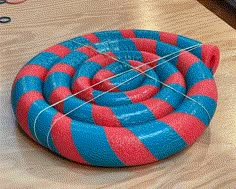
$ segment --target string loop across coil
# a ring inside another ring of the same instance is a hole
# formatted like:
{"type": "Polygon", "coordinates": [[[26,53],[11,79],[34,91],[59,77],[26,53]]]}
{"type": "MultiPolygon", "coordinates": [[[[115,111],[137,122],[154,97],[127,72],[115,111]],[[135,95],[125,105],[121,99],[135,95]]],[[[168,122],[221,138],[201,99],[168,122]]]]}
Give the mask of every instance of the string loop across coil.
{"type": "Polygon", "coordinates": [[[21,69],[16,77],[12,87],[12,106],[20,126],[32,139],[56,153],[71,160],[84,164],[109,167],[115,167],[139,165],[154,162],[165,158],[182,150],[196,141],[210,123],[217,105],[217,88],[213,77],[219,62],[219,50],[216,46],[203,44],[198,41],[171,33],[146,30],[112,30],[92,33],[77,37],[53,46],[43,51],[33,58],[21,69]]]}

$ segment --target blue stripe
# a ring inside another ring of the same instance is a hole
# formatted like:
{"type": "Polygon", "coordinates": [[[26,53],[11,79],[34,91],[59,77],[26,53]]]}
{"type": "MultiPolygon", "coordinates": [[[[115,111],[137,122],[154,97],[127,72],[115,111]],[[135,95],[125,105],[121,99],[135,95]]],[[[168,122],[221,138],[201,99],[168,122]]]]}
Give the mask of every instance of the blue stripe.
{"type": "Polygon", "coordinates": [[[70,111],[76,109],[76,110],[70,113],[69,116],[71,119],[79,121],[83,120],[83,122],[94,123],[92,115],[92,104],[89,103],[85,104],[79,108],[78,108],[82,103],[83,105],[84,101],[79,99],[80,98],[72,97],[63,102],[64,104],[64,114],[65,114],[70,111]]]}
{"type": "Polygon", "coordinates": [[[41,93],[42,93],[42,80],[40,78],[33,76],[26,76],[24,77],[19,79],[15,84],[14,88],[12,90],[11,97],[12,105],[14,113],[16,113],[16,107],[18,102],[21,97],[21,96],[30,91],[37,91],[41,93]]]}
{"type": "Polygon", "coordinates": [[[80,37],[76,37],[69,40],[69,41],[72,40],[79,43],[84,44],[82,45],[78,45],[81,46],[91,44],[91,42],[89,40],[82,36],[78,36],[80,37]]]}
{"type": "Polygon", "coordinates": [[[179,72],[176,67],[175,67],[171,64],[167,62],[165,63],[164,64],[157,67],[156,68],[156,72],[160,78],[161,81],[164,82],[165,82],[167,78],[168,78],[172,75],[177,72],[179,72]]]}
{"type": "Polygon", "coordinates": [[[31,59],[27,64],[27,65],[30,64],[34,64],[42,66],[46,68],[46,69],[50,69],[55,63],[59,62],[61,58],[57,55],[50,52],[43,52],[39,54],[31,59]]]}
{"type": "Polygon", "coordinates": [[[132,103],[128,96],[124,93],[122,92],[111,92],[104,94],[104,92],[96,90],[93,90],[93,97],[97,99],[95,99],[96,104],[104,106],[108,106],[110,107],[115,106],[119,106],[123,105],[130,104],[132,103]],[[99,95],[103,94],[102,96],[100,96],[99,95]],[[99,97],[97,97],[98,95],[99,97]]]}
{"type": "Polygon", "coordinates": [[[124,39],[122,35],[119,31],[115,30],[111,31],[107,31],[97,32],[93,33],[100,39],[100,41],[104,42],[105,41],[110,41],[111,39],[111,41],[120,39],[124,39]]]}
{"type": "Polygon", "coordinates": [[[71,125],[71,129],[72,137],[76,147],[80,154],[89,164],[99,166],[125,166],[118,158],[111,148],[106,137],[105,131],[104,131],[103,127],[91,125],[89,124],[72,121],[71,125]]]}
{"type": "Polygon", "coordinates": [[[51,134],[49,137],[49,141],[50,149],[54,152],[60,155],[61,155],[57,149],[56,148],[53,142],[51,134]]]}
{"type": "MultiPolygon", "coordinates": [[[[104,69],[109,71],[115,74],[118,74],[127,70],[127,67],[130,69],[129,67],[124,64],[123,64],[119,62],[115,62],[113,63],[108,65],[104,67],[104,69]]],[[[129,64],[128,61],[127,64],[129,64]]]]}
{"type": "Polygon", "coordinates": [[[90,45],[92,46],[98,51],[102,53],[107,52],[113,51],[110,49],[109,43],[107,42],[99,42],[101,43],[97,43],[90,45]]]}
{"type": "Polygon", "coordinates": [[[186,89],[181,86],[182,85],[176,84],[169,84],[169,86],[170,86],[181,93],[181,94],[180,94],[176,92],[170,88],[164,86],[160,91],[160,92],[155,95],[154,98],[157,98],[165,101],[172,105],[175,108],[177,108],[181,103],[184,98],[184,96],[182,94],[183,92],[185,95],[186,89]]]}
{"type": "MultiPolygon", "coordinates": [[[[42,112],[38,118],[36,122],[36,133],[40,143],[44,146],[47,147],[47,135],[51,127],[53,118],[57,112],[53,107],[42,112]]],[[[28,123],[30,131],[36,140],[36,137],[34,131],[34,122],[36,118],[40,111],[41,111],[49,106],[44,100],[36,100],[31,106],[28,113],[28,123]]],[[[51,137],[50,136],[49,144],[53,151],[59,154],[59,153],[56,149],[52,141],[51,137]]]]}
{"type": "Polygon", "coordinates": [[[186,147],[187,145],[185,141],[169,126],[166,124],[160,121],[153,121],[134,127],[129,127],[128,129],[136,135],[139,139],[155,157],[160,160],[165,158],[180,151],[186,147]]]}
{"type": "MultiPolygon", "coordinates": [[[[192,39],[182,36],[179,35],[177,39],[177,45],[178,47],[183,49],[189,47],[199,44],[200,44],[202,43],[196,40],[192,39]]],[[[195,49],[190,51],[190,52],[196,56],[200,59],[202,59],[201,47],[199,47],[195,49]]]]}
{"type": "MultiPolygon", "coordinates": [[[[194,116],[201,120],[206,126],[208,126],[210,122],[208,115],[206,112],[200,105],[189,99],[185,99],[181,105],[176,111],[177,112],[181,112],[189,114],[194,116]]],[[[191,98],[192,98],[198,102],[204,107],[205,107],[207,111],[210,115],[210,119],[212,119],[213,116],[216,109],[217,104],[216,103],[214,100],[208,97],[200,95],[195,95],[197,96],[191,96],[191,98]]]]}
{"type": "Polygon", "coordinates": [[[136,52],[134,48],[134,51],[114,51],[113,53],[116,55],[117,59],[122,60],[120,61],[134,60],[138,61],[143,62],[143,57],[141,52],[137,51],[136,52]]]}
{"type": "Polygon", "coordinates": [[[104,42],[93,44],[91,45],[101,52],[113,51],[117,52],[128,51],[138,51],[133,41],[129,39],[114,40],[113,38],[113,40],[108,42],[104,42]]]}
{"type": "Polygon", "coordinates": [[[155,119],[155,117],[151,111],[144,105],[142,104],[136,103],[130,105],[118,107],[111,107],[111,109],[117,118],[121,123],[124,127],[128,127],[139,124],[148,122],[155,119]]]}
{"type": "Polygon", "coordinates": [[[120,91],[127,91],[135,89],[141,85],[143,83],[144,77],[145,76],[141,75],[135,71],[131,71],[127,73],[126,73],[114,78],[110,79],[111,83],[115,85],[113,86],[117,86],[120,85],[118,88],[120,91]],[[135,77],[135,78],[129,81],[127,80],[134,77],[135,77]],[[121,86],[120,84],[124,82],[127,82],[122,85],[121,86]],[[139,76],[137,76],[138,74],[139,76]]]}
{"type": "Polygon", "coordinates": [[[205,63],[199,62],[195,62],[197,63],[192,64],[188,70],[186,74],[185,81],[186,79],[187,88],[190,89],[193,85],[202,80],[209,79],[213,79],[213,77],[210,71],[204,64],[205,63]]]}
{"type": "Polygon", "coordinates": [[[63,72],[53,72],[53,73],[49,75],[44,83],[44,95],[48,101],[49,101],[51,93],[57,88],[63,86],[69,88],[70,88],[70,85],[71,77],[67,74],[63,72]],[[58,79],[59,78],[61,79],[58,79]]]}
{"type": "Polygon", "coordinates": [[[87,39],[82,36],[78,36],[80,37],[73,38],[67,41],[65,41],[61,43],[59,43],[73,51],[77,49],[78,48],[82,47],[82,46],[91,44],[91,42],[87,39]]]}
{"type": "Polygon", "coordinates": [[[118,52],[123,51],[138,51],[133,41],[129,39],[125,39],[121,40],[118,40],[112,41],[108,43],[109,47],[112,51],[120,51],[118,52]]]}
{"type": "Polygon", "coordinates": [[[147,85],[151,85],[159,88],[161,87],[161,85],[159,81],[160,80],[159,75],[162,75],[161,74],[157,75],[159,74],[156,74],[153,69],[150,70],[145,72],[145,79],[143,83],[143,86],[147,85]],[[153,79],[154,78],[156,79],[153,79]]]}
{"type": "Polygon", "coordinates": [[[72,41],[68,40],[68,41],[61,42],[60,44],[68,48],[72,51],[73,51],[82,46],[82,45],[76,43],[72,41]]]}
{"type": "Polygon", "coordinates": [[[156,51],[157,55],[161,57],[168,56],[164,59],[160,59],[162,60],[158,61],[158,64],[160,64],[164,62],[168,61],[175,66],[176,66],[178,59],[180,49],[178,47],[168,44],[162,42],[158,42],[157,44],[156,51]],[[175,54],[172,54],[173,53],[175,54]]]}
{"type": "Polygon", "coordinates": [[[71,66],[76,69],[78,69],[78,66],[83,64],[86,59],[87,61],[88,57],[87,55],[83,53],[78,51],[73,51],[75,52],[72,52],[65,56],[60,62],[67,64],[71,66]]]}
{"type": "Polygon", "coordinates": [[[134,32],[136,36],[136,38],[144,38],[151,39],[155,40],[160,41],[160,35],[158,31],[142,30],[134,30],[134,32]]]}
{"type": "Polygon", "coordinates": [[[138,61],[143,62],[143,56],[141,52],[139,51],[135,51],[135,48],[132,52],[131,50],[129,51],[121,51],[117,52],[119,51],[114,51],[114,54],[118,57],[116,58],[123,60],[121,59],[128,60],[134,60],[138,61]]]}
{"type": "MultiPolygon", "coordinates": [[[[111,64],[106,67],[107,70],[109,70],[115,74],[118,74],[122,72],[132,68],[132,67],[127,60],[134,60],[138,61],[143,62],[143,58],[141,53],[138,51],[128,51],[130,52],[124,51],[115,51],[114,53],[119,60],[124,62],[124,64],[119,62],[111,64]]],[[[134,80],[128,82],[123,85],[122,85],[117,88],[121,91],[131,90],[137,88],[143,81],[143,77],[141,74],[138,78],[137,76],[134,80]]],[[[131,71],[124,75],[122,75],[116,78],[112,78],[110,81],[116,86],[118,86],[121,82],[122,81],[128,80],[129,78],[134,77],[137,73],[137,71],[131,71]]],[[[137,50],[135,46],[132,47],[133,50],[137,50]]],[[[126,41],[122,40],[124,41],[122,42],[128,42],[126,41]]],[[[131,41],[133,45],[134,45],[132,41],[131,41]]]]}
{"type": "Polygon", "coordinates": [[[82,76],[87,77],[91,79],[92,79],[95,74],[102,68],[102,66],[95,62],[90,61],[88,62],[87,62],[81,65],[80,69],[76,72],[73,78],[73,82],[72,80],[73,83],[75,79],[82,76]]]}

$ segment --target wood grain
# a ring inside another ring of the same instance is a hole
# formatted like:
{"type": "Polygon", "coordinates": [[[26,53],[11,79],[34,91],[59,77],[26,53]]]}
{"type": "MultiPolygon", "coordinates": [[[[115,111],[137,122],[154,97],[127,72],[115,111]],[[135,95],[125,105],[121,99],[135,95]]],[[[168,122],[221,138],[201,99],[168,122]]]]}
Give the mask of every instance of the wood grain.
{"type": "Polygon", "coordinates": [[[0,15],[10,16],[12,20],[11,24],[0,25],[0,137],[0,188],[68,188],[72,189],[77,188],[81,189],[86,188],[182,188],[232,188],[236,187],[236,75],[236,31],[223,21],[194,0],[172,0],[168,1],[152,0],[112,0],[108,1],[100,0],[72,0],[68,1],[60,0],[55,1],[51,0],[43,1],[29,0],[21,5],[0,5],[0,15]],[[221,63],[215,76],[219,93],[219,101],[216,113],[209,127],[196,143],[187,149],[161,162],[143,166],[127,168],[99,168],[80,165],[69,161],[53,154],[30,140],[17,126],[10,104],[10,93],[13,80],[18,71],[28,60],[46,47],[79,35],[95,31],[122,28],[135,28],[167,31],[184,35],[200,40],[205,43],[211,43],[219,46],[221,53],[221,63]]]}

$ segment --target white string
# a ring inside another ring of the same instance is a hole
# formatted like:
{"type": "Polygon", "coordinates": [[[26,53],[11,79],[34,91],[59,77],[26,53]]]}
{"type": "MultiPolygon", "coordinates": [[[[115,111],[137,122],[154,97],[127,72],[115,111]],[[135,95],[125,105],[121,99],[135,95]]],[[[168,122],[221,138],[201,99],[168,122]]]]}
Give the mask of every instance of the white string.
{"type": "MultiPolygon", "coordinates": [[[[101,52],[94,48],[94,47],[82,44],[83,43],[76,42],[72,40],[70,40],[78,44],[83,45],[88,48],[96,52],[106,56],[109,58],[126,65],[132,68],[133,69],[135,69],[150,78],[157,82],[158,82],[167,87],[168,87],[174,91],[180,94],[181,94],[187,98],[193,101],[199,105],[204,109],[207,114],[209,119],[210,119],[210,115],[206,108],[200,103],[194,99],[186,95],[185,94],[178,91],[169,85],[168,85],[161,81],[149,75],[141,70],[138,69],[138,67],[135,67],[129,64],[127,64],[127,63],[116,58],[105,53],[101,52]]],[[[185,49],[188,49],[188,52],[195,49],[195,47],[197,48],[201,46],[203,44],[198,44],[187,48],[185,49]]],[[[153,60],[149,62],[147,63],[149,64],[157,61],[153,60]]],[[[161,65],[160,63],[159,66],[161,65]]],[[[163,58],[165,58],[164,56],[163,58]]],[[[143,63],[142,65],[144,65],[143,63]]],[[[151,69],[153,69],[152,67],[151,69]]]]}
{"type": "MultiPolygon", "coordinates": [[[[77,92],[49,106],[48,106],[40,111],[36,117],[34,121],[33,129],[35,137],[39,142],[39,140],[36,131],[36,123],[38,119],[39,116],[45,111],[51,108],[52,107],[56,106],[56,105],[61,103],[81,93],[102,83],[105,81],[106,81],[119,76],[123,74],[127,73],[133,70],[134,69],[131,69],[126,71],[115,75],[107,78],[93,85],[89,86],[89,87],[77,92]]],[[[146,63],[141,65],[135,68],[139,69],[138,68],[163,59],[178,53],[183,50],[192,50],[201,46],[201,44],[197,44],[186,48],[185,49],[181,49],[177,51],[164,56],[159,58],[146,63]]],[[[157,65],[159,66],[165,63],[164,61],[163,63],[157,65]]],[[[110,55],[105,54],[108,56],[110,55]]],[[[75,43],[77,43],[76,41],[75,43]]]]}
{"type": "MultiPolygon", "coordinates": [[[[176,52],[170,54],[157,59],[146,63],[139,66],[121,73],[111,77],[105,79],[93,85],[74,94],[69,96],[68,97],[53,104],[45,108],[39,112],[34,121],[34,133],[36,137],[36,138],[39,142],[36,131],[36,123],[38,118],[43,112],[52,107],[74,96],[87,90],[88,89],[100,84],[101,83],[112,78],[117,77],[122,74],[124,74],[128,72],[133,70],[133,69],[137,69],[139,72],[138,68],[139,68],[145,65],[152,63],[170,56],[179,52],[182,50],[186,50],[189,49],[189,51],[201,46],[201,44],[199,44],[183,49],[180,50],[180,51],[176,52]]],[[[49,141],[48,141],[51,130],[54,125],[62,118],[72,112],[84,105],[90,102],[96,98],[92,99],[91,100],[84,103],[78,107],[68,112],[63,116],[55,120],[54,124],[51,127],[48,133],[47,140],[48,145],[50,148],[49,144],[49,141]]],[[[202,106],[201,104],[193,99],[192,99],[184,94],[181,93],[173,88],[158,80],[146,74],[146,75],[159,82],[177,92],[183,95],[197,103],[201,106],[202,106]]],[[[99,52],[95,49],[93,47],[92,49],[97,51],[99,53],[109,57],[109,58],[113,58],[112,59],[125,64],[131,67],[131,65],[130,65],[125,62],[123,62],[111,56],[104,53],[99,52]]],[[[97,98],[109,92],[118,86],[115,87],[107,91],[96,97],[97,98]]],[[[139,74],[133,78],[130,78],[129,80],[122,83],[119,86],[139,76],[141,74],[139,74]]],[[[161,65],[166,62],[170,60],[170,59],[166,61],[165,61],[162,63],[156,66],[156,67],[161,65]]],[[[149,68],[151,69],[147,70],[146,71],[141,73],[142,74],[154,68],[149,68]]],[[[176,57],[170,58],[172,59],[178,57],[177,55],[176,57]]],[[[207,111],[208,115],[210,114],[207,111]]],[[[88,47],[90,46],[84,45],[88,47]]],[[[203,108],[206,110],[204,106],[203,108]]]]}
{"type": "MultiPolygon", "coordinates": [[[[92,50],[98,53],[106,56],[111,59],[126,65],[132,68],[131,70],[135,69],[136,70],[140,72],[142,71],[137,68],[139,67],[135,67],[129,64],[114,57],[109,55],[109,54],[102,52],[99,51],[95,48],[91,46],[83,44],[83,43],[78,42],[71,40],[69,40],[80,45],[82,45],[87,48],[92,50]]],[[[145,64],[145,65],[153,63],[157,61],[165,58],[174,54],[176,54],[176,52],[169,54],[157,59],[155,59],[149,62],[145,63],[141,64],[143,65],[145,64]]],[[[192,50],[201,46],[203,44],[198,44],[191,46],[184,49],[182,49],[179,51],[177,52],[180,52],[182,50],[189,50],[190,52],[190,48],[192,50]]],[[[148,77],[152,79],[153,79],[152,77],[143,72],[143,74],[144,74],[148,77]]]]}
{"type": "MultiPolygon", "coordinates": [[[[49,139],[51,131],[54,125],[61,119],[69,114],[85,105],[94,100],[102,96],[116,88],[133,79],[137,77],[143,73],[147,72],[169,61],[173,59],[179,56],[177,55],[165,61],[161,64],[155,66],[127,80],[112,88],[107,91],[106,91],[92,99],[89,99],[91,100],[85,102],[79,106],[71,110],[65,114],[64,114],[60,117],[56,119],[55,120],[48,132],[47,137],[47,144],[50,149],[49,139]]],[[[157,79],[152,77],[152,79],[153,79],[176,92],[180,94],[193,101],[203,108],[206,112],[210,120],[210,115],[207,110],[202,104],[181,92],[168,85],[157,79]]],[[[184,51],[183,54],[188,52],[189,51],[184,51]]],[[[143,65],[142,65],[138,67],[145,66],[143,65]]],[[[191,50],[193,50],[192,48],[191,50]]]]}
{"type": "MultiPolygon", "coordinates": [[[[141,70],[138,69],[138,67],[135,67],[114,57],[107,54],[99,51],[93,47],[92,46],[84,45],[86,47],[90,49],[95,51],[96,52],[104,55],[107,56],[107,57],[112,59],[123,64],[127,65],[133,69],[135,69],[150,78],[157,82],[158,82],[167,87],[168,87],[174,91],[180,94],[181,94],[187,98],[193,101],[199,105],[205,110],[207,114],[209,119],[210,119],[210,115],[206,108],[200,103],[194,99],[176,90],[172,87],[169,85],[168,85],[161,81],[149,75],[141,70]]],[[[201,46],[203,44],[198,44],[187,48],[185,49],[188,49],[188,52],[195,49],[195,47],[197,48],[201,46]]],[[[153,60],[151,61],[147,63],[149,64],[157,61],[155,60],[153,60]]],[[[70,40],[78,44],[83,45],[82,43],[76,42],[72,40],[70,40]]],[[[165,57],[165,56],[163,57],[164,59],[165,57]]],[[[170,60],[169,58],[168,62],[170,60]]],[[[145,65],[147,64],[146,62],[145,65]]],[[[143,63],[142,66],[144,65],[143,63]]],[[[161,65],[160,63],[159,66],[161,65]]],[[[169,55],[165,55],[167,56],[169,55]]],[[[151,69],[153,69],[152,67],[151,69]]]]}

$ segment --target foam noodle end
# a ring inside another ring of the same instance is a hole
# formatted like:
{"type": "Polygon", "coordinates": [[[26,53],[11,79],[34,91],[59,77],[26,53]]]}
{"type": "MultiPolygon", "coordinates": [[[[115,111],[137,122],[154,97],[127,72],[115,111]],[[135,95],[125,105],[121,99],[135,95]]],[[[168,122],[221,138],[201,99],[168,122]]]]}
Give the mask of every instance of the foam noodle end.
{"type": "Polygon", "coordinates": [[[216,46],[205,44],[202,47],[202,59],[206,66],[211,70],[213,74],[215,73],[218,67],[219,62],[220,58],[220,52],[218,47],[216,46]]]}

